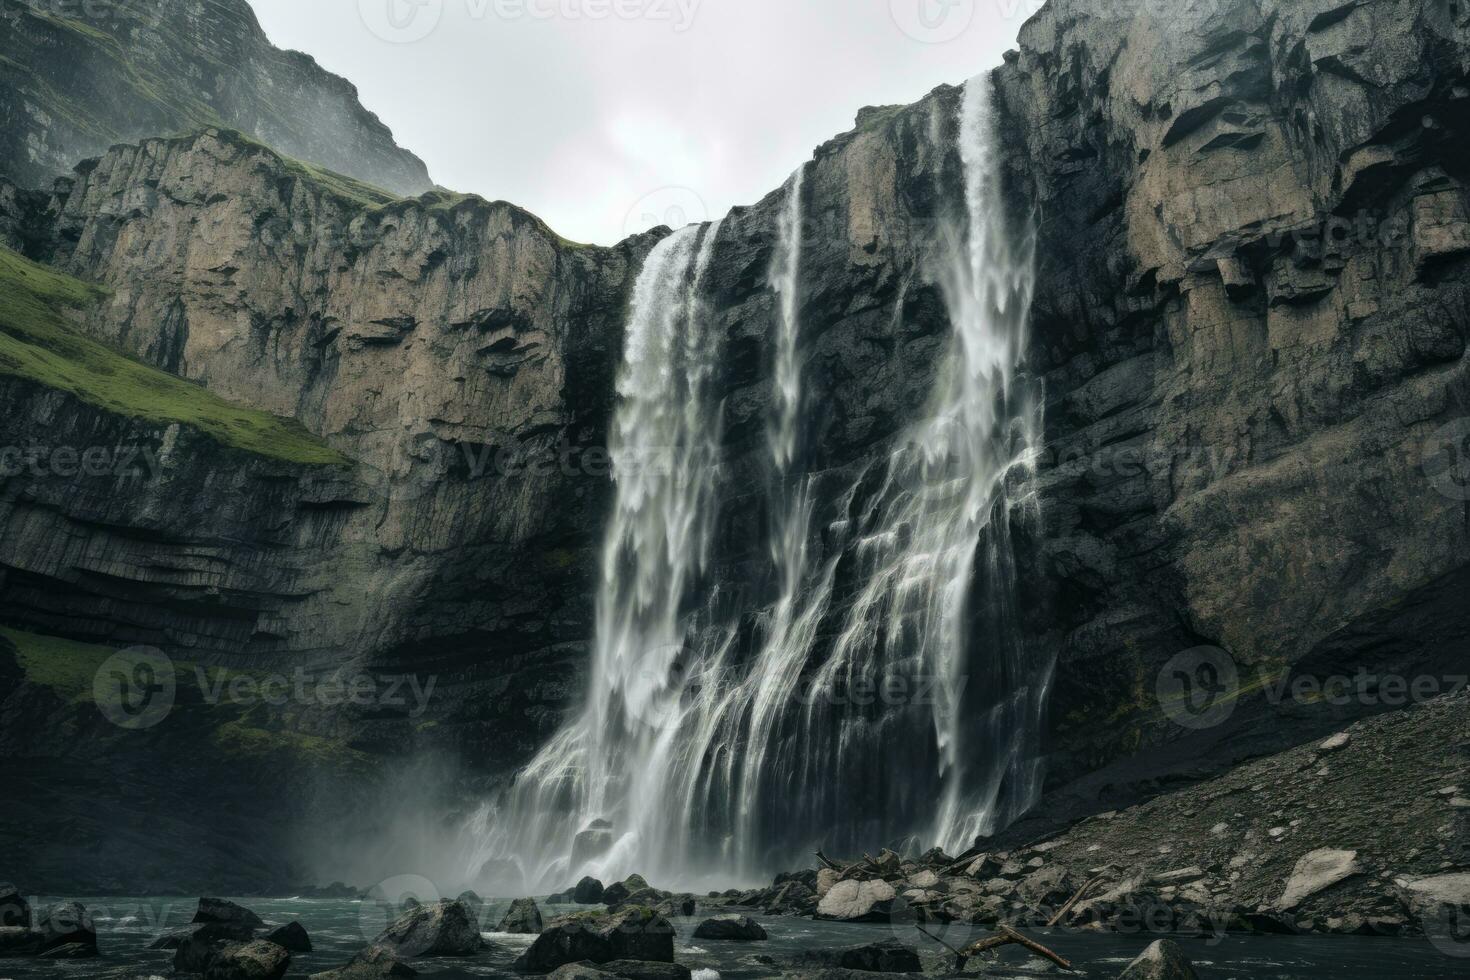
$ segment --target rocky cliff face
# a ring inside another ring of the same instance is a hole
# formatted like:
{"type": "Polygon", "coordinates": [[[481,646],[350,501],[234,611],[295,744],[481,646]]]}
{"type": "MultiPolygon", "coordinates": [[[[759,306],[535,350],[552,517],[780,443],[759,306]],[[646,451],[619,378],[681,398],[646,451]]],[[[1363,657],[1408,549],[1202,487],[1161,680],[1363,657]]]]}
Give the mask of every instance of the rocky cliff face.
{"type": "Polygon", "coordinates": [[[321,69],[309,55],[279,50],[268,42],[246,0],[132,0],[116,3],[76,3],[51,0],[5,0],[0,5],[0,107],[0,171],[26,187],[39,186],[114,143],[220,125],[249,133],[286,154],[403,194],[421,194],[432,186],[423,162],[395,144],[387,127],[360,105],[354,85],[321,69]]]}
{"type": "MultiPolygon", "coordinates": [[[[1271,704],[1258,692],[1283,673],[1438,672],[1464,634],[1467,516],[1456,423],[1470,413],[1466,366],[1467,13],[1440,2],[1186,2],[1164,20],[1091,0],[1052,0],[996,75],[1012,211],[1036,218],[1038,285],[1030,364],[1047,391],[1046,451],[1037,480],[1042,524],[1017,523],[1026,642],[1037,658],[1058,657],[1048,746],[1053,788],[1070,787],[1051,812],[1093,807],[1134,783],[1287,744],[1372,705],[1271,704]],[[1201,644],[1221,649],[1241,676],[1230,721],[1203,729],[1170,722],[1154,686],[1166,661],[1201,644]]],[[[434,674],[442,683],[427,716],[346,708],[268,714],[251,722],[279,736],[325,738],[378,760],[427,749],[451,750],[482,775],[513,771],[574,705],[591,623],[590,595],[609,484],[606,439],[628,290],[656,234],[604,249],[570,245],[518,208],[440,193],[402,201],[297,164],[218,127],[190,137],[112,148],[46,197],[0,192],[0,233],[109,294],[78,328],[237,403],[295,419],[354,463],[325,469],[221,455],[186,438],[162,478],[123,488],[20,475],[3,484],[0,596],[8,626],[112,644],[153,643],[212,666],[280,668],[300,663],[434,674]]],[[[923,406],[950,328],[932,259],[947,216],[963,199],[953,140],[958,90],[944,87],[914,107],[864,110],[854,130],[821,147],[806,170],[800,316],[807,354],[804,464],[823,485],[861,488],[814,518],[817,528],[862,509],[864,472],[880,477],[891,439],[923,406]]],[[[721,330],[728,486],[714,558],[750,633],[775,587],[764,541],[763,450],[778,316],[768,280],[784,198],[780,191],[723,222],[706,281],[721,330]]],[[[39,389],[15,389],[7,439],[116,440],[118,421],[39,389]]],[[[838,564],[839,595],[858,573],[851,557],[838,564]]],[[[164,430],[126,437],[162,446],[164,430]]]]}
{"type": "Polygon", "coordinates": [[[1033,588],[1043,597],[1034,630],[1061,648],[1054,707],[1058,747],[1054,779],[1188,733],[1182,757],[1250,751],[1251,739],[1310,710],[1293,703],[1238,712],[1237,724],[1190,734],[1161,716],[1153,690],[1159,669],[1168,658],[1203,643],[1224,649],[1237,664],[1244,691],[1285,672],[1431,675],[1461,660],[1467,521],[1463,439],[1467,402],[1467,215],[1465,149],[1470,130],[1470,11],[1448,2],[1171,3],[1166,16],[1112,16],[1113,5],[1059,0],[1031,20],[998,76],[1017,181],[1037,206],[1040,267],[1033,356],[1048,383],[1048,458],[1042,478],[1046,526],[1033,588]]]}

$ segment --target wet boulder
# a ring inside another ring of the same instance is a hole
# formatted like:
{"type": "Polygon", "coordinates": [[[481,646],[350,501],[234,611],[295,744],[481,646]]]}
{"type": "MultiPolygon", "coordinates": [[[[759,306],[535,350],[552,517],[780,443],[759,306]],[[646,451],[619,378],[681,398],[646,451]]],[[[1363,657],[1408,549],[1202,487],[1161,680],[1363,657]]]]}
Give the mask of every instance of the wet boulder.
{"type": "MultiPolygon", "coordinates": [[[[656,911],[666,917],[693,916],[697,909],[697,901],[692,895],[682,894],[663,897],[653,905],[656,911]]],[[[638,904],[633,901],[627,904],[638,904]]]]}
{"type": "Polygon", "coordinates": [[[34,929],[40,936],[42,952],[69,945],[80,945],[97,950],[97,936],[91,916],[81,904],[73,902],[51,905],[37,917],[34,929]]]}
{"type": "Polygon", "coordinates": [[[357,954],[344,967],[312,975],[311,980],[410,980],[418,975],[417,971],[399,959],[391,949],[379,946],[369,946],[357,954]]]}
{"type": "Polygon", "coordinates": [[[733,941],[760,941],[768,939],[768,935],[761,925],[747,916],[736,914],[721,914],[705,920],[698,925],[693,936],[698,939],[733,941]]]}
{"type": "Polygon", "coordinates": [[[647,892],[662,895],[653,889],[641,875],[633,874],[621,882],[614,883],[605,888],[601,901],[610,907],[614,907],[628,903],[635,896],[646,896],[647,892]]]}
{"type": "Polygon", "coordinates": [[[875,973],[895,973],[922,972],[922,965],[916,948],[893,938],[878,942],[834,950],[808,951],[797,956],[792,965],[799,970],[816,971],[823,969],[842,971],[856,971],[870,976],[875,973]]]}
{"type": "Polygon", "coordinates": [[[543,928],[543,919],[539,908],[533,899],[526,898],[514,901],[498,925],[496,931],[502,933],[512,934],[539,935],[543,928]]]}
{"type": "Polygon", "coordinates": [[[578,904],[589,905],[597,904],[603,902],[604,888],[602,882],[595,878],[589,876],[581,879],[571,893],[572,901],[578,904]]]}
{"type": "Polygon", "coordinates": [[[478,921],[470,908],[461,901],[442,900],[433,903],[411,907],[402,914],[375,939],[373,945],[392,949],[400,960],[408,960],[422,956],[462,956],[476,954],[488,946],[480,935],[478,921]]]}
{"type": "Polygon", "coordinates": [[[1192,964],[1178,945],[1170,940],[1158,940],[1151,945],[1123,971],[1118,980],[1198,980],[1192,964]]]}
{"type": "Polygon", "coordinates": [[[288,951],[275,943],[264,940],[255,940],[247,943],[227,943],[214,949],[203,970],[203,980],[281,980],[289,968],[291,957],[288,951]]]}
{"type": "Polygon", "coordinates": [[[868,972],[889,973],[922,972],[922,966],[916,948],[894,938],[839,951],[837,967],[868,972]]]}
{"type": "Polygon", "coordinates": [[[254,912],[235,903],[216,898],[201,897],[194,917],[192,921],[196,923],[228,923],[257,929],[264,928],[264,923],[254,912]]]}
{"type": "Polygon", "coordinates": [[[248,926],[234,923],[203,923],[195,922],[162,934],[149,944],[148,949],[177,949],[195,935],[206,932],[208,939],[206,944],[227,941],[244,942],[254,938],[254,929],[248,926]]]}
{"type": "Polygon", "coordinates": [[[276,928],[265,935],[264,939],[294,953],[304,953],[312,951],[312,945],[308,934],[304,928],[299,922],[294,921],[276,928]]]}
{"type": "Polygon", "coordinates": [[[548,923],[539,937],[516,961],[516,970],[531,973],[548,973],[562,966],[586,961],[595,965],[621,960],[653,961],[671,963],[674,957],[674,929],[666,918],[646,908],[629,908],[613,913],[584,912],[558,918],[548,923]]]}

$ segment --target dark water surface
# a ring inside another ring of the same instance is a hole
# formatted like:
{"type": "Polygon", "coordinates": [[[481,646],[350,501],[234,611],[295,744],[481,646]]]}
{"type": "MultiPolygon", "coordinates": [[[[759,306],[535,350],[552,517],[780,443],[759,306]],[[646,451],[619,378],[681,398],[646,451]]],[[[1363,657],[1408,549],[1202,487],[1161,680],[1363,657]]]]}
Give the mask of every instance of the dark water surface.
{"type": "MultiPolygon", "coordinates": [[[[1203,980],[1260,980],[1413,978],[1417,980],[1470,980],[1470,959],[1450,957],[1425,939],[1375,939],[1348,937],[1228,937],[1219,941],[1179,939],[1203,980]]],[[[68,962],[0,958],[0,980],[172,977],[172,952],[145,948],[159,934],[190,922],[198,901],[194,898],[79,899],[94,915],[103,958],[68,962]]],[[[758,958],[770,958],[781,964],[800,954],[898,937],[919,947],[928,961],[937,945],[908,926],[860,925],[757,916],[771,937],[762,943],[696,941],[691,937],[699,919],[677,919],[677,959],[695,970],[698,980],[749,980],[780,975],[780,968],[758,958]]],[[[379,933],[388,920],[388,910],[372,901],[254,898],[237,900],[273,925],[298,920],[309,932],[315,951],[294,956],[289,977],[300,978],[341,965],[379,933]]],[[[1073,962],[1082,977],[1113,978],[1158,935],[1111,935],[1039,930],[1028,933],[1073,962]]],[[[513,976],[509,965],[532,938],[485,933],[496,948],[472,959],[429,959],[414,961],[421,976],[445,979],[513,976]]],[[[1005,950],[986,976],[1014,977],[1067,976],[1052,966],[1014,947],[1005,950]]],[[[956,947],[987,934],[982,930],[954,925],[930,927],[931,931],[956,947]]],[[[510,903],[491,901],[481,919],[492,929],[510,903]]],[[[573,907],[542,906],[547,917],[573,907]]],[[[64,899],[36,899],[34,907],[64,899]]]]}

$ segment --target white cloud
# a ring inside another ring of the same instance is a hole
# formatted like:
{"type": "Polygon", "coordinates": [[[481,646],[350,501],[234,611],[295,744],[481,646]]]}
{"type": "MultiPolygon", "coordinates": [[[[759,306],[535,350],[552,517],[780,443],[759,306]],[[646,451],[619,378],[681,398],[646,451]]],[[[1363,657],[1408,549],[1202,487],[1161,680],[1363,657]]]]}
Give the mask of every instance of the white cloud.
{"type": "Polygon", "coordinates": [[[250,0],[273,42],[304,51],[358,85],[363,102],[391,127],[400,143],[422,156],[439,184],[524,205],[570,239],[608,243],[621,239],[641,201],[671,188],[687,189],[714,216],[775,190],[820,142],[850,127],[858,107],[914,101],[942,82],[958,83],[997,64],[1035,4],[1032,0],[312,0],[250,0]]]}

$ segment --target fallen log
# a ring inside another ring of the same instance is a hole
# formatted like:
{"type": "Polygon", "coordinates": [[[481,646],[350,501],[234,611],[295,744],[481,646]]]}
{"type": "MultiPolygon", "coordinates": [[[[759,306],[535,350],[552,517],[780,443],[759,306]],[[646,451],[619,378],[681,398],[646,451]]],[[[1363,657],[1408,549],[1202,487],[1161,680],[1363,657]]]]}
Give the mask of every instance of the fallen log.
{"type": "Polygon", "coordinates": [[[962,971],[969,958],[1009,944],[1017,944],[1050,961],[1065,970],[1072,970],[1072,964],[1055,952],[1023,935],[1007,925],[1001,924],[997,926],[997,934],[972,943],[957,954],[956,971],[962,971]]]}

